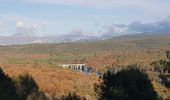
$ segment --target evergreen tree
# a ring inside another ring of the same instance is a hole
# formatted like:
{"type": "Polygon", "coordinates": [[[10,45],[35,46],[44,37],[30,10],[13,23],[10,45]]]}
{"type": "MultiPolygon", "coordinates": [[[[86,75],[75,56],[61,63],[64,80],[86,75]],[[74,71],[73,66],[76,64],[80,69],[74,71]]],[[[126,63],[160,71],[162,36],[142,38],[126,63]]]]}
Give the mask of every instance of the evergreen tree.
{"type": "Polygon", "coordinates": [[[146,74],[141,71],[135,66],[128,66],[128,68],[126,69],[124,69],[116,73],[116,74],[110,71],[109,71],[103,75],[102,80],[104,81],[100,84],[95,86],[95,89],[96,91],[99,95],[99,100],[157,100],[157,96],[155,91],[154,90],[150,81],[148,78],[147,74],[146,74]]]}
{"type": "Polygon", "coordinates": [[[18,100],[18,97],[16,93],[16,89],[15,86],[12,81],[11,78],[10,78],[6,75],[4,73],[2,69],[0,67],[0,100],[18,100]]]}

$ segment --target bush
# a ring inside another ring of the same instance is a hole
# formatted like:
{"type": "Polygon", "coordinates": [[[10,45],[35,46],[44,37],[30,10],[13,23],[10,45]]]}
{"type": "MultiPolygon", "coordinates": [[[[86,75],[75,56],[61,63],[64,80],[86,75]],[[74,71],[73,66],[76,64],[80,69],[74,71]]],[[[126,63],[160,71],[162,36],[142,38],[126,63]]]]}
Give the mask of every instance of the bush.
{"type": "Polygon", "coordinates": [[[155,91],[154,90],[150,81],[148,78],[147,74],[146,74],[142,72],[135,66],[128,66],[127,69],[124,69],[116,73],[116,74],[110,71],[104,74],[102,78],[103,82],[100,83],[102,84],[96,85],[95,86],[95,91],[98,93],[99,97],[100,100],[157,100],[157,96],[155,91]]]}
{"type": "Polygon", "coordinates": [[[15,86],[12,81],[11,78],[10,78],[6,75],[4,73],[2,69],[0,67],[0,100],[18,100],[18,97],[16,93],[16,89],[15,86]]]}
{"type": "Polygon", "coordinates": [[[86,99],[79,96],[74,92],[69,92],[69,94],[61,97],[61,100],[86,100],[86,99]]]}
{"type": "Polygon", "coordinates": [[[167,51],[166,54],[166,56],[168,60],[162,60],[156,61],[152,63],[151,64],[152,67],[154,68],[155,72],[158,72],[159,79],[161,84],[165,85],[165,87],[170,88],[170,51],[167,51]]]}
{"type": "Polygon", "coordinates": [[[44,93],[40,92],[39,89],[39,88],[34,79],[28,74],[24,74],[26,75],[20,75],[14,79],[15,84],[17,91],[17,93],[21,100],[45,100],[45,96],[44,93]]]}
{"type": "Polygon", "coordinates": [[[2,69],[0,67],[0,100],[46,100],[46,97],[44,93],[40,91],[39,90],[38,86],[33,78],[28,74],[23,75],[19,75],[19,76],[14,78],[13,80],[6,75],[4,73],[2,69]]]}
{"type": "Polygon", "coordinates": [[[32,93],[27,96],[27,100],[47,100],[47,99],[44,93],[40,91],[33,91],[32,93]]]}

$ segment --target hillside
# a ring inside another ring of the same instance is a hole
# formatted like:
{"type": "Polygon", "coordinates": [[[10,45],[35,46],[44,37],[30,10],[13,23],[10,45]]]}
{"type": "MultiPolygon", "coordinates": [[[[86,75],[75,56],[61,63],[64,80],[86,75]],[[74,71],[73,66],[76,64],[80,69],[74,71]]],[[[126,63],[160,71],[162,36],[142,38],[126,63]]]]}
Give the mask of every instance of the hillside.
{"type": "MultiPolygon", "coordinates": [[[[69,91],[76,91],[80,95],[85,96],[85,95],[89,96],[94,99],[95,98],[94,89],[93,85],[98,82],[98,77],[94,74],[90,75],[86,75],[79,72],[68,69],[63,69],[58,66],[59,64],[72,63],[83,63],[87,64],[87,66],[92,68],[99,72],[104,73],[108,69],[116,66],[127,65],[136,63],[148,68],[152,62],[156,61],[160,59],[166,59],[165,51],[170,50],[170,35],[142,35],[144,36],[136,35],[127,35],[129,36],[124,36],[112,38],[107,40],[91,41],[82,42],[62,43],[55,44],[53,43],[28,44],[22,45],[0,45],[0,65],[5,72],[11,77],[16,76],[20,74],[28,73],[33,76],[33,77],[42,91],[50,96],[56,95],[57,96],[68,94],[69,91]]],[[[159,91],[161,89],[155,88],[159,91]]]]}
{"type": "Polygon", "coordinates": [[[117,64],[125,64],[138,63],[147,64],[154,60],[158,59],[165,56],[165,51],[170,49],[170,35],[168,34],[158,34],[156,35],[130,35],[112,38],[107,40],[89,41],[83,42],[61,43],[56,44],[52,43],[29,44],[21,45],[1,45],[0,48],[0,53],[2,57],[3,55],[5,59],[2,59],[2,61],[7,60],[3,63],[21,64],[25,64],[29,63],[31,64],[36,63],[40,63],[40,64],[44,63],[49,65],[50,66],[58,66],[58,64],[65,63],[85,63],[89,65],[90,66],[99,68],[99,66],[111,66],[117,64]]]}
{"type": "Polygon", "coordinates": [[[1,45],[0,48],[0,52],[4,52],[19,53],[30,53],[28,54],[40,53],[49,54],[47,53],[54,54],[52,53],[59,54],[64,54],[71,53],[76,55],[80,54],[93,53],[100,51],[116,50],[121,49],[123,50],[138,49],[156,48],[169,47],[170,41],[170,35],[168,34],[159,34],[155,35],[131,35],[116,37],[106,40],[87,41],[83,42],[79,42],[63,43],[37,43],[33,44],[17,45],[1,45]]]}

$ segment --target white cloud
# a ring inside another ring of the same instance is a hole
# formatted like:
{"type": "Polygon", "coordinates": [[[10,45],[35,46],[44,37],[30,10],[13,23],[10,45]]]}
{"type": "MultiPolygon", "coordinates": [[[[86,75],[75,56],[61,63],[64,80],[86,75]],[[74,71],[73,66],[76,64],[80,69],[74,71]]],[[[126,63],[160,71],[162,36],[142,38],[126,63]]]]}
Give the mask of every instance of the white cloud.
{"type": "Polygon", "coordinates": [[[122,36],[120,35],[131,34],[128,32],[126,32],[128,27],[126,25],[120,24],[111,24],[113,25],[104,26],[102,31],[100,32],[102,33],[104,37],[108,38],[116,36],[122,36]]]}
{"type": "Polygon", "coordinates": [[[37,25],[33,24],[29,24],[22,21],[17,21],[16,23],[16,27],[19,28],[29,28],[36,29],[37,27],[37,25]]]}
{"type": "Polygon", "coordinates": [[[47,23],[48,22],[44,21],[33,19],[23,16],[12,16],[8,18],[10,19],[9,20],[12,22],[15,22],[16,26],[15,24],[16,29],[14,30],[16,30],[16,34],[29,35],[34,35],[32,34],[41,35],[38,33],[42,32],[40,33],[43,34],[43,31],[46,29],[47,23]]]}
{"type": "Polygon", "coordinates": [[[40,36],[44,34],[48,24],[47,21],[40,19],[35,19],[31,17],[24,16],[14,15],[5,15],[5,14],[2,16],[0,16],[0,33],[1,31],[0,35],[13,35],[11,34],[16,35],[34,35],[32,34],[40,36]]]}
{"type": "Polygon", "coordinates": [[[122,24],[115,24],[104,26],[102,31],[100,32],[102,33],[104,37],[109,38],[115,36],[119,36],[129,34],[143,33],[147,34],[152,33],[152,34],[161,33],[170,33],[170,16],[168,16],[168,17],[162,20],[161,20],[154,22],[148,23],[144,23],[139,21],[135,21],[128,25],[122,24]]]}
{"type": "Polygon", "coordinates": [[[37,26],[33,24],[31,24],[21,21],[17,21],[16,24],[16,34],[28,34],[26,35],[30,34],[34,34],[34,33],[37,28],[37,26]]]}
{"type": "Polygon", "coordinates": [[[29,35],[38,34],[35,32],[42,30],[40,31],[44,31],[46,26],[46,23],[43,22],[43,23],[30,22],[26,21],[25,21],[20,20],[16,21],[16,34],[20,34],[29,35]]]}
{"type": "Polygon", "coordinates": [[[70,35],[75,36],[89,36],[94,37],[100,35],[98,33],[90,32],[83,31],[82,29],[77,28],[73,28],[71,32],[67,33],[67,35],[68,35],[72,36],[70,35]]]}

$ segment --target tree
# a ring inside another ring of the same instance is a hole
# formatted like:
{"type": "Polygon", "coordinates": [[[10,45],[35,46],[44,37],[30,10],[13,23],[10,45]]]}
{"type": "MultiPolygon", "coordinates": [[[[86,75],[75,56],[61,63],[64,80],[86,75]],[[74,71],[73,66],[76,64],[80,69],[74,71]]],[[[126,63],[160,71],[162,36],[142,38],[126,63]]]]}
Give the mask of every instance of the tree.
{"type": "Polygon", "coordinates": [[[40,92],[39,89],[38,85],[37,84],[33,78],[28,74],[23,74],[25,75],[20,75],[14,79],[15,85],[17,89],[17,93],[21,100],[39,100],[37,99],[41,100],[45,100],[45,96],[44,93],[40,92]],[[39,99],[40,98],[42,99],[39,99]]]}
{"type": "Polygon", "coordinates": [[[166,55],[168,60],[170,61],[170,51],[166,51],[166,55]]]}
{"type": "Polygon", "coordinates": [[[116,74],[111,71],[106,71],[108,72],[104,74],[102,78],[103,81],[98,85],[95,85],[95,90],[98,94],[99,96],[99,100],[157,100],[157,96],[155,91],[154,90],[150,81],[148,78],[148,75],[139,70],[136,66],[136,65],[134,66],[130,65],[132,66],[128,66],[127,69],[124,69],[116,73],[116,74]]]}
{"type": "Polygon", "coordinates": [[[18,97],[16,93],[16,89],[15,86],[12,81],[11,78],[10,78],[6,75],[4,73],[2,69],[0,67],[0,100],[18,100],[18,97]]]}
{"type": "Polygon", "coordinates": [[[69,92],[69,94],[64,96],[64,94],[61,98],[61,100],[86,100],[86,99],[79,96],[74,92],[69,92]]]}
{"type": "Polygon", "coordinates": [[[161,84],[165,85],[165,87],[170,88],[170,51],[166,51],[166,56],[168,60],[169,61],[165,60],[162,60],[156,61],[152,63],[151,64],[151,65],[154,69],[156,73],[157,71],[159,75],[158,74],[160,81],[161,79],[160,83],[161,81],[161,84]]]}
{"type": "Polygon", "coordinates": [[[44,93],[40,91],[33,91],[32,93],[27,96],[27,100],[47,100],[47,99],[44,93]]]}

